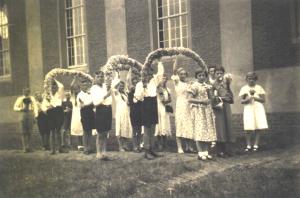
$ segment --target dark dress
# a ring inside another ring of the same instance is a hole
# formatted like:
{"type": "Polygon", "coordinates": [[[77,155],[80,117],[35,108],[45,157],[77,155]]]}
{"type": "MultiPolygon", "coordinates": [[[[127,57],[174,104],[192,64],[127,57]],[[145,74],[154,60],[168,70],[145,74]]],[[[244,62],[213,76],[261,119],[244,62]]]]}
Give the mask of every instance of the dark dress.
{"type": "Polygon", "coordinates": [[[62,106],[56,106],[58,107],[51,108],[47,110],[47,113],[49,121],[49,126],[50,130],[55,131],[59,131],[61,128],[63,124],[64,120],[64,112],[62,106]]]}
{"type": "Polygon", "coordinates": [[[37,121],[38,128],[41,135],[48,135],[50,134],[50,130],[48,121],[48,117],[47,114],[42,111],[41,110],[38,114],[37,121]]]}
{"type": "Polygon", "coordinates": [[[142,102],[141,101],[137,101],[135,104],[134,101],[133,101],[135,89],[132,89],[128,94],[128,98],[130,110],[130,118],[132,127],[140,127],[142,126],[141,113],[141,106],[142,102]]]}
{"type": "MultiPolygon", "coordinates": [[[[219,142],[234,142],[236,138],[233,130],[232,123],[232,116],[230,104],[233,104],[233,95],[230,89],[229,85],[226,84],[226,82],[221,82],[221,83],[216,81],[213,85],[214,90],[218,91],[217,92],[218,97],[222,97],[223,104],[222,108],[214,108],[215,120],[216,124],[217,140],[219,142]]],[[[216,103],[220,102],[221,101],[217,101],[216,103]]],[[[215,99],[218,100],[218,98],[215,99]]]]}

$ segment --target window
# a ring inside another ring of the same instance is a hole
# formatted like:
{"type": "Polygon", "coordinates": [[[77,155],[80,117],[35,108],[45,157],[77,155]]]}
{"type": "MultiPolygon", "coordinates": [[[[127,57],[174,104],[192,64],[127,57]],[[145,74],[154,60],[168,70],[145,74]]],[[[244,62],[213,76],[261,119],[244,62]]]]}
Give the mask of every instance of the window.
{"type": "Polygon", "coordinates": [[[85,21],[84,0],[66,0],[66,21],[67,43],[67,47],[68,65],[69,67],[86,66],[87,61],[86,60],[86,38],[85,21]]]}
{"type": "Polygon", "coordinates": [[[158,45],[160,48],[171,47],[188,47],[188,24],[187,19],[188,15],[187,8],[187,0],[157,0],[157,18],[158,40],[158,45]]]}
{"type": "Polygon", "coordinates": [[[295,43],[300,43],[300,0],[291,0],[290,8],[291,8],[291,23],[292,31],[292,42],[295,43]]]}
{"type": "Polygon", "coordinates": [[[0,5],[0,78],[10,76],[10,70],[11,66],[10,59],[9,40],[8,23],[7,13],[7,9],[6,4],[2,3],[0,5]]]}

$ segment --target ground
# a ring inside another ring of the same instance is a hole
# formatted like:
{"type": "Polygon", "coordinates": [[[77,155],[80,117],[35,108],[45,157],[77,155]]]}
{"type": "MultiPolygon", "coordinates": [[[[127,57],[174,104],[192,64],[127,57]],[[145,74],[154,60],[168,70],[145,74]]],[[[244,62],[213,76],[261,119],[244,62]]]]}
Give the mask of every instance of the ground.
{"type": "Polygon", "coordinates": [[[198,161],[195,154],[161,153],[165,156],[151,161],[144,160],[141,154],[129,153],[109,152],[112,161],[100,161],[95,159],[95,155],[86,156],[76,151],[66,154],[60,154],[53,156],[41,151],[25,154],[18,150],[0,150],[0,157],[0,197],[7,197],[284,197],[300,197],[300,145],[295,145],[282,149],[269,150],[243,155],[238,155],[232,158],[223,159],[217,158],[213,161],[205,162],[198,161]]]}

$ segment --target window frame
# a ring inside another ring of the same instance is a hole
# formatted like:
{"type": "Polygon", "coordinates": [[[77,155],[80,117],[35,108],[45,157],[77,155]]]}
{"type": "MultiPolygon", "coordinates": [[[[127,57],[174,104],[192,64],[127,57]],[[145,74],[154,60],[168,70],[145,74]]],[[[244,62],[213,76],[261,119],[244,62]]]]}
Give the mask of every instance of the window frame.
{"type": "Polygon", "coordinates": [[[291,27],[291,37],[292,41],[290,41],[294,44],[300,44],[300,10],[300,0],[294,0],[290,0],[290,9],[291,27]],[[295,1],[299,1],[297,2],[295,1]],[[296,6],[295,4],[296,3],[296,6]]]}
{"type": "Polygon", "coordinates": [[[182,0],[176,0],[178,3],[179,8],[179,13],[172,14],[171,16],[170,11],[170,6],[173,6],[173,4],[169,5],[171,0],[166,0],[167,2],[166,6],[167,8],[167,16],[165,16],[159,17],[159,9],[158,0],[155,1],[156,19],[155,17],[156,22],[156,26],[157,44],[158,48],[161,48],[161,42],[163,42],[164,44],[164,48],[166,48],[165,44],[165,41],[168,41],[168,47],[182,47],[191,48],[191,43],[190,41],[191,37],[190,30],[191,32],[190,21],[190,5],[189,0],[183,0],[186,1],[186,7],[185,12],[182,12],[182,0]],[[161,41],[160,34],[159,21],[163,21],[161,22],[164,23],[164,20],[167,20],[168,28],[168,40],[163,40],[161,41]],[[171,21],[172,19],[176,19],[178,17],[179,19],[179,26],[175,26],[175,28],[179,28],[180,33],[179,37],[180,41],[180,45],[177,45],[177,41],[178,37],[176,37],[176,29],[175,32],[175,36],[173,39],[172,34],[171,21]],[[186,18],[186,24],[183,26],[182,24],[183,18],[184,15],[186,18]],[[186,28],[186,34],[184,38],[183,36],[183,30],[184,26],[186,28]],[[185,39],[186,37],[186,46],[183,45],[183,39],[185,39]],[[171,45],[173,40],[175,41],[175,46],[171,45]]]}
{"type": "MultiPolygon", "coordinates": [[[[86,5],[84,0],[80,0],[80,4],[75,6],[73,5],[71,7],[67,7],[67,0],[64,0],[65,23],[66,36],[66,40],[67,64],[67,68],[72,69],[83,68],[87,67],[88,59],[87,39],[86,18],[86,5]],[[74,10],[80,8],[81,10],[80,23],[80,27],[82,31],[81,34],[74,34],[74,30],[76,25],[78,25],[74,19],[74,10]],[[81,50],[83,51],[82,54],[83,63],[82,64],[78,64],[77,60],[77,56],[78,52],[77,51],[76,38],[81,38],[82,43],[81,50]],[[69,61],[70,61],[69,52],[69,47],[68,43],[71,38],[73,42],[74,58],[74,64],[71,65],[69,61]],[[72,29],[73,33],[72,36],[68,36],[68,11],[71,10],[72,12],[72,29]]],[[[73,4],[74,0],[71,0],[73,4]]]]}
{"type": "MultiPolygon", "coordinates": [[[[0,7],[0,11],[2,11],[2,9],[5,5],[6,9],[6,17],[7,23],[3,24],[0,24],[0,29],[1,31],[3,27],[6,27],[7,29],[7,48],[5,49],[0,50],[0,52],[3,56],[4,53],[8,53],[8,60],[9,64],[10,65],[6,66],[3,64],[4,71],[6,67],[9,67],[8,72],[9,70],[9,73],[2,75],[0,75],[0,82],[6,81],[10,81],[11,79],[12,72],[11,57],[10,39],[10,35],[9,30],[10,32],[9,23],[9,14],[7,2],[3,2],[3,4],[1,8],[0,7]]],[[[3,59],[2,60],[3,62],[3,59]]]]}

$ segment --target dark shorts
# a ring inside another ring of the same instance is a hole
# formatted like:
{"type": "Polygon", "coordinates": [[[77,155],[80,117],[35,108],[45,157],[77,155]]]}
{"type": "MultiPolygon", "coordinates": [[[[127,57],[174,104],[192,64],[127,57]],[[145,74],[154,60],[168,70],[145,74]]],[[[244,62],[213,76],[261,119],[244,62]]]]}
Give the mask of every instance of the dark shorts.
{"type": "Polygon", "coordinates": [[[46,135],[50,133],[49,123],[48,122],[48,118],[47,114],[43,113],[45,112],[40,112],[38,115],[37,119],[37,123],[40,134],[42,135],[46,134],[46,135]]]}
{"type": "Polygon", "coordinates": [[[148,126],[159,123],[158,122],[158,117],[157,102],[157,98],[155,97],[145,97],[143,103],[142,101],[141,110],[141,115],[142,125],[144,126],[148,126]]]}
{"type": "Polygon", "coordinates": [[[25,134],[31,134],[32,132],[33,127],[35,120],[34,115],[35,114],[31,111],[27,112],[23,112],[23,115],[21,123],[22,125],[22,133],[25,134]]]}
{"type": "Polygon", "coordinates": [[[86,106],[80,109],[81,121],[83,129],[86,133],[87,132],[93,131],[91,130],[95,128],[95,114],[93,110],[93,105],[88,105],[90,106],[86,106]]]}
{"type": "Polygon", "coordinates": [[[112,109],[111,105],[99,105],[96,107],[95,120],[95,127],[98,133],[105,132],[111,130],[112,122],[112,109]]]}
{"type": "Polygon", "coordinates": [[[61,128],[63,124],[64,120],[64,112],[62,107],[60,106],[59,106],[47,110],[47,113],[49,121],[49,126],[50,130],[54,130],[59,131],[61,128]]]}

